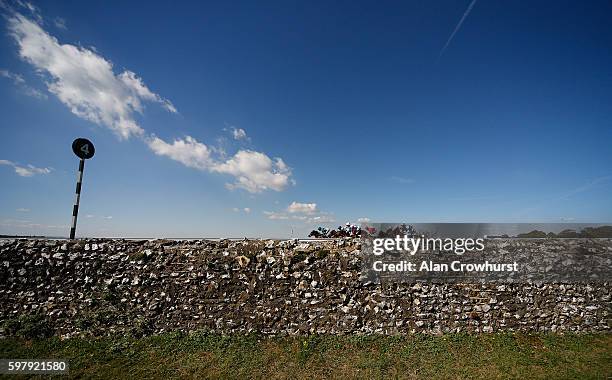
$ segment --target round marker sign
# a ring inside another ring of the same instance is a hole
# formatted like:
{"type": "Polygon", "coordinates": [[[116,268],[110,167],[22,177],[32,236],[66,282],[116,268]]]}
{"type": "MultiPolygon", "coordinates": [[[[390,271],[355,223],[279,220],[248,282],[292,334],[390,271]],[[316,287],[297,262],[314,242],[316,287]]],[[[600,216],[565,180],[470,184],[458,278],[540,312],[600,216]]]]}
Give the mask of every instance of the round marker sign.
{"type": "Polygon", "coordinates": [[[93,157],[95,152],[94,145],[88,139],[82,138],[78,138],[73,141],[72,147],[73,151],[80,159],[89,159],[93,157]]]}

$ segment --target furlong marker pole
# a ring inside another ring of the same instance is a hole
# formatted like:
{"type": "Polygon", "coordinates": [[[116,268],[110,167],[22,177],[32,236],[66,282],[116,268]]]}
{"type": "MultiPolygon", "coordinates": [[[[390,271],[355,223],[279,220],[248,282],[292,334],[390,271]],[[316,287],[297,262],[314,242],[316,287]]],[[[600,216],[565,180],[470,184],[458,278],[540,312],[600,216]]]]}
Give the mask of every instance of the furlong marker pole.
{"type": "Polygon", "coordinates": [[[82,183],[83,173],[85,160],[81,158],[79,164],[79,168],[77,178],[75,200],[73,208],[72,217],[72,222],[70,232],[70,239],[74,239],[75,237],[77,219],[79,206],[82,183]]]}
{"type": "Polygon", "coordinates": [[[95,152],[95,148],[92,142],[84,138],[76,138],[72,144],[72,149],[76,156],[80,159],[77,179],[75,200],[73,208],[70,235],[70,240],[75,238],[76,227],[79,205],[85,160],[93,157],[95,152]]]}

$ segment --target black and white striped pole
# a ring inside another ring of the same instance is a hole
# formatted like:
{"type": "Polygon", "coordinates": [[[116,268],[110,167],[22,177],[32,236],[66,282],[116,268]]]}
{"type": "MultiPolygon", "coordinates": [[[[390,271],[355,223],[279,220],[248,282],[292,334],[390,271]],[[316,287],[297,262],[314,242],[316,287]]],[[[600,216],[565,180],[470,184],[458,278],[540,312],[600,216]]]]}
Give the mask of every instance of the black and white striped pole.
{"type": "Polygon", "coordinates": [[[95,152],[94,145],[89,140],[82,138],[77,138],[72,145],[73,152],[80,158],[77,178],[75,200],[72,213],[72,220],[70,232],[70,239],[75,239],[76,227],[81,191],[85,160],[92,158],[95,152]]]}

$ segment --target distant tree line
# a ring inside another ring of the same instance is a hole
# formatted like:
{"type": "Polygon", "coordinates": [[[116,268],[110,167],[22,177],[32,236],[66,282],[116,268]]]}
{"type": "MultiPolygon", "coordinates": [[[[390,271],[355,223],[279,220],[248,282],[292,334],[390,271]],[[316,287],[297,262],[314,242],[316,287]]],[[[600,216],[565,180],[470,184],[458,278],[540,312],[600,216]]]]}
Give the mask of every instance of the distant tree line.
{"type": "Polygon", "coordinates": [[[552,232],[547,233],[539,230],[534,230],[530,232],[517,235],[518,238],[612,238],[612,226],[603,226],[599,227],[587,227],[579,232],[571,229],[567,229],[560,232],[556,234],[552,232]]]}

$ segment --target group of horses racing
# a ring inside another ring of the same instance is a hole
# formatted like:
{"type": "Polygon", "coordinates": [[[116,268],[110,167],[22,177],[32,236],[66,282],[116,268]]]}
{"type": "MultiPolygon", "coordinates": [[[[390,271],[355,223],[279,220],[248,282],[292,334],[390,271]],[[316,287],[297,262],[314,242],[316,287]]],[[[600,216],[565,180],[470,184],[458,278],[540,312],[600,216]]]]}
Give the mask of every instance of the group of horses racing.
{"type": "Polygon", "coordinates": [[[376,227],[366,226],[355,225],[348,223],[344,226],[340,226],[336,229],[331,229],[322,227],[318,227],[316,230],[312,230],[308,236],[312,238],[334,238],[361,237],[363,233],[370,236],[387,237],[393,237],[397,235],[404,235],[413,236],[417,234],[413,226],[404,224],[395,226],[383,231],[377,231],[376,227]]]}

